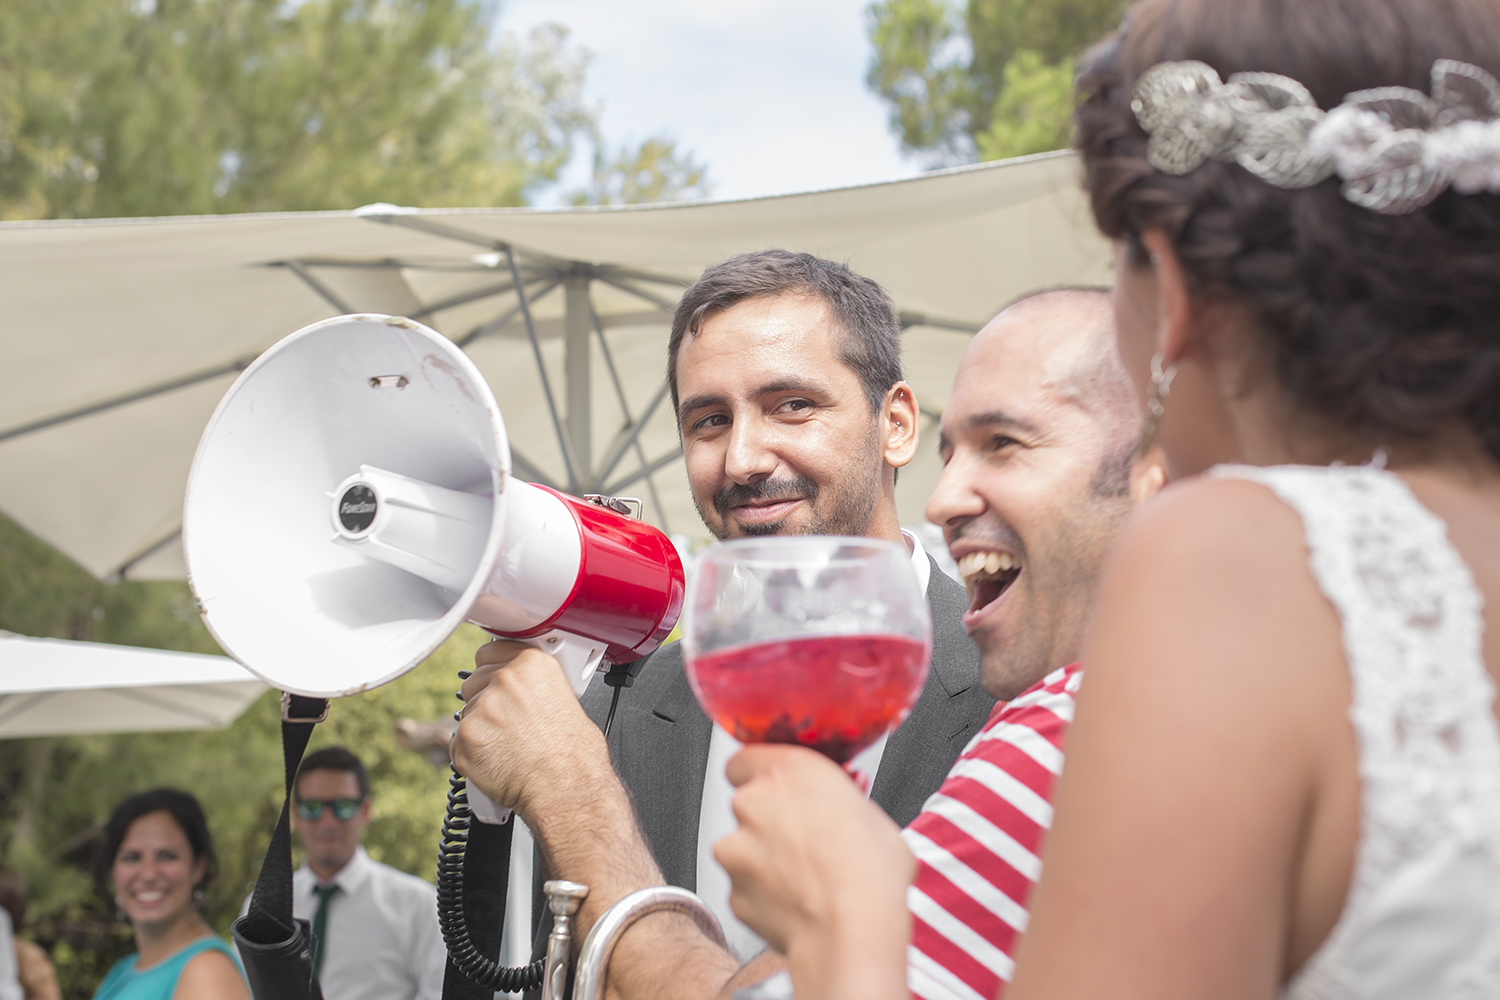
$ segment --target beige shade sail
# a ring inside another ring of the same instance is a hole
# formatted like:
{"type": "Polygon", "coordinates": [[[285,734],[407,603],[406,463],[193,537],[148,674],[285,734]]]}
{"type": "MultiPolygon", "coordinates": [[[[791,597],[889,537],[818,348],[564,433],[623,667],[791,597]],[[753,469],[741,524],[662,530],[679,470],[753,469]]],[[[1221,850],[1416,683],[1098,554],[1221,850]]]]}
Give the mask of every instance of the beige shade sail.
{"type": "MultiPolygon", "coordinates": [[[[740,252],[779,246],[841,260],[886,286],[902,311],[908,376],[928,417],[940,412],[967,338],[1003,304],[1028,290],[1062,283],[1102,283],[1108,279],[1108,249],[1091,225],[1072,154],[1056,153],[951,170],[885,184],[741,201],[551,210],[472,209],[410,210],[385,205],[340,212],[0,224],[0,378],[0,510],[101,578],[179,579],[183,572],[178,536],[184,484],[198,438],[219,399],[244,365],[281,337],[313,321],[353,311],[401,314],[431,325],[463,347],[488,379],[502,408],[520,476],[576,492],[641,496],[647,518],[669,532],[707,538],[689,497],[663,377],[670,309],[705,266],[740,252]]],[[[917,524],[938,472],[932,421],[924,421],[921,453],[897,488],[903,523],[917,524]]]]}
{"type": "Polygon", "coordinates": [[[230,658],[69,640],[28,638],[0,632],[0,739],[67,734],[191,730],[227,727],[268,687],[230,658]]]}

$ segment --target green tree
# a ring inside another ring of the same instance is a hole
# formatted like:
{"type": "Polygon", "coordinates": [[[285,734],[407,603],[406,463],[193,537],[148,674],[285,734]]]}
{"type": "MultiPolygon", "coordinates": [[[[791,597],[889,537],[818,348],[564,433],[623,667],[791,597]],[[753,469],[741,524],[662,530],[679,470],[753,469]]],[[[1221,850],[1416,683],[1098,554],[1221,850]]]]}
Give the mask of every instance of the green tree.
{"type": "Polygon", "coordinates": [[[711,191],[705,167],[690,153],[679,149],[676,140],[663,134],[646,139],[638,146],[622,146],[612,154],[602,142],[597,142],[593,160],[593,171],[590,183],[572,194],[571,203],[576,206],[648,203],[707,197],[711,191]]]}
{"type": "Polygon", "coordinates": [[[1075,57],[1117,24],[1127,4],[1122,0],[968,0],[961,9],[954,0],[877,0],[869,9],[868,30],[874,52],[866,82],[891,105],[891,122],[905,149],[938,166],[1064,147],[1071,135],[1071,82],[1075,57]]]}
{"type": "Polygon", "coordinates": [[[1049,64],[1043,54],[1034,50],[1018,50],[1005,66],[1002,87],[995,101],[988,127],[974,136],[980,160],[995,160],[1066,147],[1071,142],[1071,130],[1073,67],[1071,59],[1049,64]]]}
{"type": "Polygon", "coordinates": [[[3,5],[0,15],[0,217],[89,217],[343,208],[380,200],[416,205],[522,204],[528,191],[552,180],[596,119],[581,97],[588,56],[569,45],[564,27],[541,25],[524,40],[492,37],[495,5],[473,0],[314,0],[292,5],[276,0],[57,0],[3,5]]]}

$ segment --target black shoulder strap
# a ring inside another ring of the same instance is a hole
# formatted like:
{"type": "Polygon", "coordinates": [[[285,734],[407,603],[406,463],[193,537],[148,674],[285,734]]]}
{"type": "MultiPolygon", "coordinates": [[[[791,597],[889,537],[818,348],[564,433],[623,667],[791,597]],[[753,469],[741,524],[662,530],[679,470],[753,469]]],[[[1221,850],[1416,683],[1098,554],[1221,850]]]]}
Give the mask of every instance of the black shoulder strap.
{"type": "Polygon", "coordinates": [[[312,969],[309,927],[306,922],[293,919],[293,870],[291,860],[290,814],[295,778],[315,723],[326,719],[328,700],[285,694],[282,701],[282,730],[286,797],[251,897],[248,913],[234,922],[232,934],[238,946],[253,996],[258,1000],[322,1000],[321,990],[312,969]]]}

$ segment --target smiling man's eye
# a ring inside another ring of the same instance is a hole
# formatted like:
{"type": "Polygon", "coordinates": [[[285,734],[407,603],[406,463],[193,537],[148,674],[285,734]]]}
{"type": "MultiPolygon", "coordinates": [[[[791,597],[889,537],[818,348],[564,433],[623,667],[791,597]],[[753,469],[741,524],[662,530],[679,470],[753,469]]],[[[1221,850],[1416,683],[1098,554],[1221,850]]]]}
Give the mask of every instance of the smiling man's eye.
{"type": "Polygon", "coordinates": [[[1006,435],[996,435],[991,438],[987,449],[993,452],[998,451],[1002,451],[1010,447],[1019,445],[1018,440],[1006,435]]]}
{"type": "Polygon", "coordinates": [[[699,420],[693,424],[693,430],[705,430],[725,426],[729,423],[727,416],[720,414],[713,414],[699,420]]]}
{"type": "Polygon", "coordinates": [[[794,412],[810,409],[813,405],[811,401],[804,399],[796,399],[783,402],[779,408],[783,411],[794,412]]]}

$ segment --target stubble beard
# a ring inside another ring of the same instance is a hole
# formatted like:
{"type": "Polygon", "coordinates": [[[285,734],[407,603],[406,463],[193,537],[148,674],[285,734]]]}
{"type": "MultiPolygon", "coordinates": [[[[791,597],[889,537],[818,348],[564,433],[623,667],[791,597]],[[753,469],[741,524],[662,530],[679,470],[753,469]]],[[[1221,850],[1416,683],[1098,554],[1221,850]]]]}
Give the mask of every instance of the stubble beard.
{"type": "Polygon", "coordinates": [[[1036,539],[1031,552],[1048,554],[1043,561],[1025,560],[1021,574],[1008,592],[1005,622],[1010,630],[996,627],[973,635],[981,654],[981,677],[986,691],[1004,701],[1015,698],[1054,671],[1077,661],[1092,610],[1098,579],[1106,553],[1125,518],[1133,507],[1128,498],[1105,498],[1095,494],[1086,499],[1084,511],[1061,522],[1045,536],[1036,539]]]}
{"type": "Polygon", "coordinates": [[[716,517],[710,519],[695,492],[693,499],[700,518],[718,540],[740,537],[840,535],[847,536],[866,536],[881,492],[881,477],[885,467],[877,446],[878,426],[872,428],[865,452],[846,465],[832,485],[825,488],[802,476],[763,480],[747,485],[732,483],[712,497],[711,505],[716,517]],[[736,525],[732,516],[732,509],[753,500],[772,500],[800,496],[807,504],[811,515],[801,524],[789,525],[790,517],[764,524],[736,525]]]}

